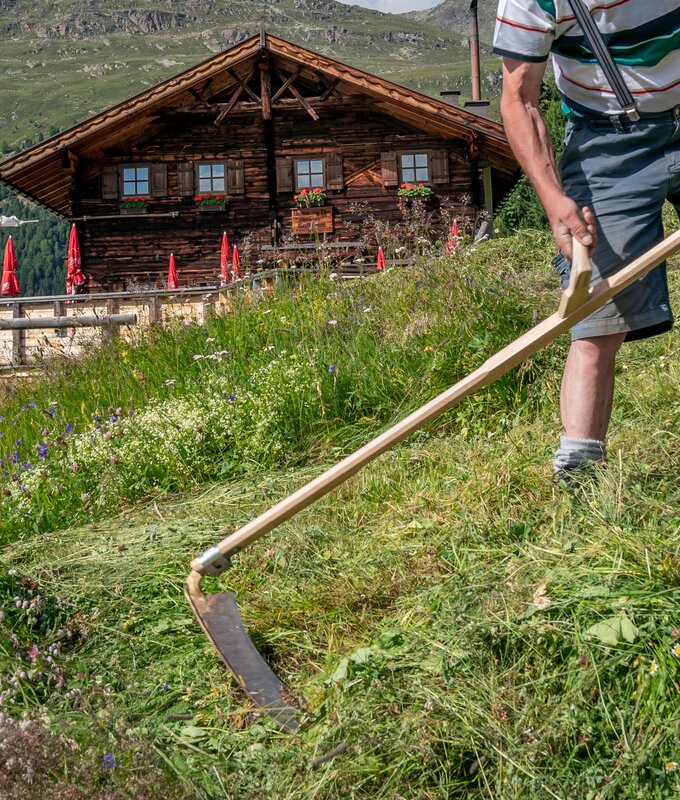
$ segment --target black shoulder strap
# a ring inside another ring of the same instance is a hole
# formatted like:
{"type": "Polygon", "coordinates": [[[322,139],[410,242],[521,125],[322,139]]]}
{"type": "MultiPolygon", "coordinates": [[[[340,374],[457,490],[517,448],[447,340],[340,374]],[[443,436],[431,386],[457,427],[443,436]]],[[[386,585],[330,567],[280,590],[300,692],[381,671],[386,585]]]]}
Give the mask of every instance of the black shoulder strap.
{"type": "Polygon", "coordinates": [[[633,97],[627,86],[619,69],[613,59],[606,45],[600,32],[586,7],[581,0],[567,0],[586,38],[606,76],[609,83],[620,105],[631,120],[636,122],[640,118],[633,97]]]}

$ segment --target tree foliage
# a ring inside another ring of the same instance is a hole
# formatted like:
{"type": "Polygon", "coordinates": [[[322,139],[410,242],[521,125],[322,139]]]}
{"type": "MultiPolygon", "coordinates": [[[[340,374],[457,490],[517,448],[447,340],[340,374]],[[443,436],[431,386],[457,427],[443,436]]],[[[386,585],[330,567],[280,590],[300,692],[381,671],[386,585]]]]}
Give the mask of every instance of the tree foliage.
{"type": "Polygon", "coordinates": [[[14,227],[0,228],[0,246],[4,252],[5,243],[11,234],[14,242],[18,265],[18,276],[22,296],[41,296],[65,293],[65,262],[67,251],[69,225],[50,212],[38,206],[26,203],[18,198],[13,192],[5,187],[0,186],[0,214],[7,216],[15,215],[23,220],[38,219],[39,223],[14,227]]]}

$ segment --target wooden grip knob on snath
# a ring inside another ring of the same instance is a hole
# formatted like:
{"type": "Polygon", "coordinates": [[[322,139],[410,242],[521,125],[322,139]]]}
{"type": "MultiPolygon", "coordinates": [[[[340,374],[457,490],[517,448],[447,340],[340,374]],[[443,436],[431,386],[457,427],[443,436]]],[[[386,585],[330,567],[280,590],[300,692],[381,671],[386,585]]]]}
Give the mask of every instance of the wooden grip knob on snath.
{"type": "Polygon", "coordinates": [[[565,317],[588,300],[590,292],[590,284],[592,276],[592,268],[587,247],[573,236],[572,241],[572,258],[569,285],[563,293],[557,313],[559,317],[565,317]]]}

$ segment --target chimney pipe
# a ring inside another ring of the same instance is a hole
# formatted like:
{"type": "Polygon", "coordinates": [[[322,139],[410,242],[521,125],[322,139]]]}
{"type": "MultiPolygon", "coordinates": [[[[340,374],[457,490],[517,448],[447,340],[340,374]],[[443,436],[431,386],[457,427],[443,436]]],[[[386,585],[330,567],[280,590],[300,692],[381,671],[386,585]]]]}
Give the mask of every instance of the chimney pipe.
{"type": "Polygon", "coordinates": [[[478,4],[478,0],[471,0],[470,6],[471,16],[471,35],[470,39],[471,61],[471,76],[472,100],[477,101],[481,99],[480,60],[479,43],[478,18],[477,16],[478,4]]]}

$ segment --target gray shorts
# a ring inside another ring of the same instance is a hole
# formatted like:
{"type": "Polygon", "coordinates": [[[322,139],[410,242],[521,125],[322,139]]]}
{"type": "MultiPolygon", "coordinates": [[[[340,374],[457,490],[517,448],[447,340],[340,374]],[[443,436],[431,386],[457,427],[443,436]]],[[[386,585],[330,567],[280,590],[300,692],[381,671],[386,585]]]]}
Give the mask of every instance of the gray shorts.
{"type": "MultiPolygon", "coordinates": [[[[665,113],[643,115],[639,122],[631,122],[625,115],[614,117],[572,117],[567,123],[565,134],[565,151],[559,164],[565,193],[581,206],[589,206],[596,216],[598,243],[592,256],[593,283],[610,276],[663,239],[662,206],[669,199],[680,216],[680,105],[665,113]]],[[[674,324],[669,299],[665,262],[614,297],[601,309],[572,328],[572,338],[577,339],[626,332],[626,340],[642,339],[670,330],[674,324]]],[[[564,289],[568,285],[570,262],[559,252],[553,261],[564,289]]]]}

